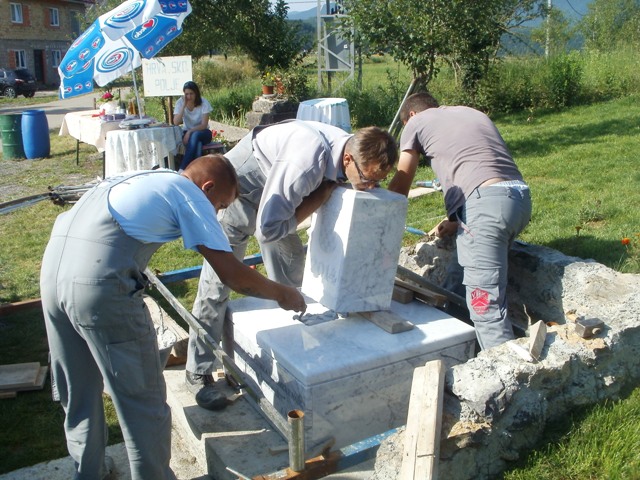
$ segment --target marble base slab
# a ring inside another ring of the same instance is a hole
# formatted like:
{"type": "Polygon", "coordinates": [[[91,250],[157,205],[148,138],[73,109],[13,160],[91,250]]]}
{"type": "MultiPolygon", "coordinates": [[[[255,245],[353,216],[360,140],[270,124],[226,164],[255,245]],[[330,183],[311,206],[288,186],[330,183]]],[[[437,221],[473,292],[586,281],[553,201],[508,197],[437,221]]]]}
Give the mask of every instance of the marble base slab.
{"type": "Polygon", "coordinates": [[[348,188],[340,187],[335,189],[331,196],[312,217],[302,288],[302,292],[328,308],[341,312],[362,312],[388,309],[392,298],[396,270],[404,231],[407,208],[407,197],[381,188],[364,191],[359,191],[348,188]]]}
{"type": "Polygon", "coordinates": [[[337,449],[405,424],[414,368],[434,359],[442,359],[448,367],[466,361],[474,355],[475,333],[472,327],[434,308],[416,301],[408,304],[391,303],[391,311],[413,323],[416,328],[403,333],[389,334],[362,317],[340,317],[333,311],[309,299],[307,312],[299,321],[292,312],[280,309],[275,302],[248,297],[230,302],[235,362],[256,382],[253,388],[259,388],[284,418],[293,408],[305,411],[305,443],[308,451],[333,436],[337,449]]]}

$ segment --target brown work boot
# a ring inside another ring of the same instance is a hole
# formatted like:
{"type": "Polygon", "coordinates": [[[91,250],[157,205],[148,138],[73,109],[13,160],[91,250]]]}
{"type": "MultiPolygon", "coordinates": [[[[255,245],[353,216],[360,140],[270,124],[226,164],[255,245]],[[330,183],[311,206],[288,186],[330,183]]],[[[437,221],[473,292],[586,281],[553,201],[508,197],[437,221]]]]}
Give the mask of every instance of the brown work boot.
{"type": "Polygon", "coordinates": [[[202,408],[209,410],[219,410],[224,409],[227,405],[227,399],[225,395],[219,391],[211,374],[197,374],[186,371],[185,382],[189,391],[195,395],[196,403],[202,408]]]}

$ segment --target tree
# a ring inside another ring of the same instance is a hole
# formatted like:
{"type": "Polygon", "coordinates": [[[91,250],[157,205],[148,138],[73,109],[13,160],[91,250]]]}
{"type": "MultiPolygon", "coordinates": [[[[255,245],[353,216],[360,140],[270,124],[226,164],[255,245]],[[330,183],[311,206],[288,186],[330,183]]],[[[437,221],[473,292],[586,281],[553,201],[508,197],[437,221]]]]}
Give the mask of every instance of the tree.
{"type": "Polygon", "coordinates": [[[589,5],[589,11],[580,22],[578,28],[584,35],[586,47],[604,52],[612,51],[622,45],[640,46],[640,0],[594,0],[589,5]]]}
{"type": "MultiPolygon", "coordinates": [[[[303,38],[298,35],[298,24],[286,21],[288,7],[285,0],[277,0],[274,4],[267,0],[188,0],[192,7],[192,13],[183,21],[182,33],[162,50],[162,55],[190,55],[195,58],[209,55],[212,51],[227,52],[239,50],[247,54],[258,66],[261,71],[269,67],[288,68],[302,49],[303,38]]],[[[88,15],[89,23],[102,14],[120,4],[121,0],[107,0],[91,9],[88,15]]]]}
{"type": "Polygon", "coordinates": [[[566,53],[569,42],[571,40],[572,34],[568,20],[560,10],[556,8],[552,8],[548,14],[547,20],[531,31],[531,39],[541,45],[546,52],[550,55],[561,54],[566,53]],[[546,45],[547,49],[544,48],[546,45]]]}
{"type": "Polygon", "coordinates": [[[425,86],[437,75],[441,61],[449,63],[456,71],[464,89],[473,95],[480,79],[486,74],[490,61],[497,53],[501,36],[526,20],[540,15],[544,8],[544,0],[430,0],[426,2],[421,0],[346,0],[345,5],[358,33],[371,48],[371,53],[382,52],[390,54],[393,58],[409,67],[419,85],[425,86]]]}

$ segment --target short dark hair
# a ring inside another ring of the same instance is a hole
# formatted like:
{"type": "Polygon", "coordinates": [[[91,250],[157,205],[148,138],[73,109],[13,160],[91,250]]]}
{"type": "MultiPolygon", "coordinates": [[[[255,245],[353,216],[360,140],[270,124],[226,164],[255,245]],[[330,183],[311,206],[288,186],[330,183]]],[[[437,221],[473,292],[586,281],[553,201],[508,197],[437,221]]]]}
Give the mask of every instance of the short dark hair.
{"type": "Polygon", "coordinates": [[[409,120],[411,110],[417,113],[430,108],[439,108],[439,103],[429,92],[420,92],[411,95],[406,99],[400,110],[400,119],[404,124],[409,120]]]}
{"type": "Polygon", "coordinates": [[[355,135],[350,138],[346,147],[347,151],[352,154],[359,163],[364,166],[370,166],[377,165],[379,171],[387,172],[395,165],[398,159],[398,150],[394,137],[388,132],[378,127],[371,126],[363,128],[357,131],[355,135]]]}
{"type": "Polygon", "coordinates": [[[207,180],[214,179],[231,186],[236,190],[236,199],[239,193],[237,172],[229,160],[221,154],[209,154],[197,158],[188,164],[185,170],[193,181],[199,186],[203,185],[207,180]]]}
{"type": "Polygon", "coordinates": [[[194,91],[195,95],[195,106],[200,106],[202,103],[202,99],[200,90],[198,86],[195,82],[191,81],[187,81],[183,86],[183,94],[186,89],[188,89],[194,91]]]}

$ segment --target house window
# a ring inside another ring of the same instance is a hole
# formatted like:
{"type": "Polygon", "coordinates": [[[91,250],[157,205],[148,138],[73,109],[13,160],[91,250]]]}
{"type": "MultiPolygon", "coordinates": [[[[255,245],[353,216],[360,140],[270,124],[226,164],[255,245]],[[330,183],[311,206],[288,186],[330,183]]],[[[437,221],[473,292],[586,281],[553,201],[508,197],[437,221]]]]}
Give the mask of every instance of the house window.
{"type": "Polygon", "coordinates": [[[58,27],[59,25],[59,13],[57,8],[51,8],[49,9],[50,15],[50,25],[53,26],[58,27]]]}
{"type": "Polygon", "coordinates": [[[23,19],[22,4],[16,3],[10,3],[11,15],[11,19],[12,23],[23,23],[23,19]]]}
{"type": "Polygon", "coordinates": [[[53,67],[57,67],[60,65],[61,59],[61,51],[59,50],[53,50],[52,53],[52,65],[53,67]]]}
{"type": "Polygon", "coordinates": [[[81,12],[77,11],[71,11],[70,14],[71,33],[75,36],[77,36],[81,33],[80,26],[80,22],[81,12]]]}
{"type": "Polygon", "coordinates": [[[26,68],[26,58],[25,51],[23,50],[16,50],[15,52],[14,50],[15,58],[15,67],[18,68],[26,68]]]}

